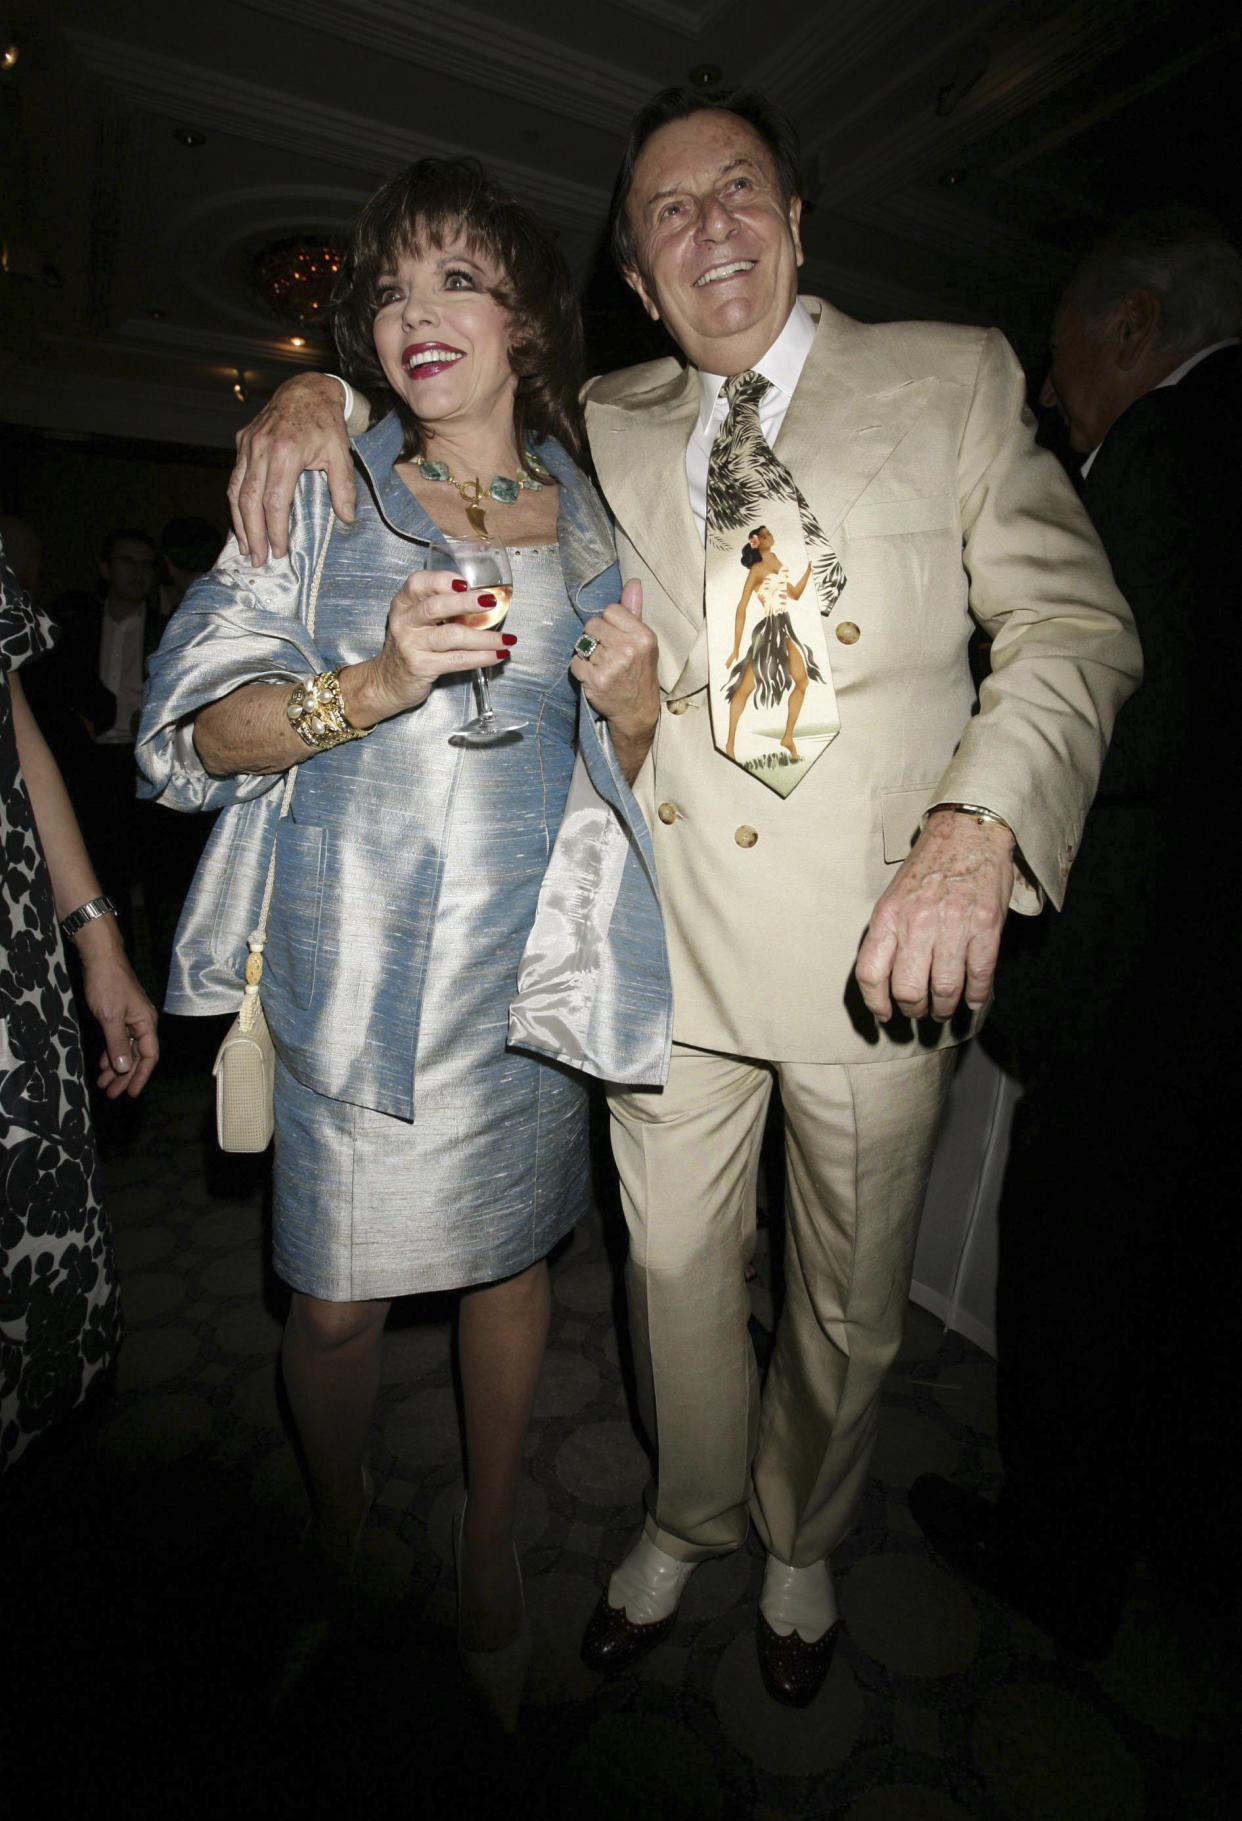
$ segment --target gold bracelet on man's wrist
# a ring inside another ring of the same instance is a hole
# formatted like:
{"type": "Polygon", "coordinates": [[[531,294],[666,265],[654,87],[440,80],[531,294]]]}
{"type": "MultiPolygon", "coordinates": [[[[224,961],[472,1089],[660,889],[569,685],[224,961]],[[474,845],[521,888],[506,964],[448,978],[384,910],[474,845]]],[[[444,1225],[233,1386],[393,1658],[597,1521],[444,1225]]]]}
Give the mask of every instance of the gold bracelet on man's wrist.
{"type": "Polygon", "coordinates": [[[324,751],[368,735],[374,728],[357,728],[347,718],[344,709],[338,671],[320,673],[294,685],[286,705],[286,712],[292,729],[312,751],[324,751]]]}
{"type": "Polygon", "coordinates": [[[934,804],[927,812],[929,816],[939,811],[947,811],[970,816],[981,826],[989,824],[998,825],[1014,836],[1014,832],[1010,824],[999,814],[983,806],[959,802],[946,801],[934,804]]]}

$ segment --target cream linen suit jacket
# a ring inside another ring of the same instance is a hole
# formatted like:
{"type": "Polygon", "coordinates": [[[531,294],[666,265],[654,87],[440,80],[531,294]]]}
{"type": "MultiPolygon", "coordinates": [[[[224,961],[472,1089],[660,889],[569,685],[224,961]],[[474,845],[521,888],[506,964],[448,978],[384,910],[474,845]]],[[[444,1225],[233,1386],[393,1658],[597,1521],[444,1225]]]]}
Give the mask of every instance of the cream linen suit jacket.
{"type": "Polygon", "coordinates": [[[655,744],[634,787],[652,833],[672,971],[676,1041],[771,1060],[831,1063],[878,1061],[966,1034],[968,1025],[914,1031],[900,1020],[879,1028],[864,1009],[852,972],[871,910],[915,840],[926,808],[941,799],[986,804],[1013,826],[1031,879],[1016,886],[1014,908],[1034,912],[1044,894],[1059,906],[1116,714],[1142,673],[1137,634],[1095,534],[1060,464],[1035,446],[1019,363],[999,332],[930,324],[860,325],[816,298],[805,299],[817,332],[776,446],[843,562],[848,583],[827,625],[842,731],[787,800],[720,755],[710,736],[703,601],[704,550],[688,502],[684,453],[699,410],[698,373],[669,358],[593,380],[583,394],[592,453],[615,523],[622,576],[643,582],[644,619],[658,636],[662,708],[655,744]],[[977,703],[967,657],[974,620],[992,637],[992,671],[977,703]]]}

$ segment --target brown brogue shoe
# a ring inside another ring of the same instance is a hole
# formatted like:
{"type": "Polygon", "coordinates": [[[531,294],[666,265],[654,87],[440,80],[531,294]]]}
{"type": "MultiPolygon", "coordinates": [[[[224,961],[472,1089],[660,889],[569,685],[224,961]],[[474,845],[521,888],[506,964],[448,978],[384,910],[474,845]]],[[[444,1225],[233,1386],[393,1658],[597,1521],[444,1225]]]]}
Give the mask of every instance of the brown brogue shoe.
{"type": "Polygon", "coordinates": [[[839,1622],[835,1623],[818,1639],[811,1643],[806,1642],[796,1631],[788,1636],[777,1635],[760,1611],[758,1616],[757,1641],[759,1664],[765,1688],[773,1699],[791,1707],[805,1707],[816,1697],[828,1673],[840,1628],[839,1622]]]}
{"type": "Polygon", "coordinates": [[[588,1668],[600,1674],[609,1675],[621,1672],[640,1660],[672,1631],[677,1613],[651,1623],[635,1623],[629,1619],[624,1608],[612,1608],[605,1593],[601,1597],[584,1634],[580,1658],[588,1668]]]}

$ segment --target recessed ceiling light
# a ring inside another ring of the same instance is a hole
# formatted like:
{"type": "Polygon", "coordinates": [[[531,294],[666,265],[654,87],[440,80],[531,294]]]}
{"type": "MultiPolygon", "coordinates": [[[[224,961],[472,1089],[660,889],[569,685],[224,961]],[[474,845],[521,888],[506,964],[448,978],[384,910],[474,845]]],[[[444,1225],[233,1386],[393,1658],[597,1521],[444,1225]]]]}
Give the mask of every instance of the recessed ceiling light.
{"type": "Polygon", "coordinates": [[[300,335],[290,336],[290,346],[299,349],[306,347],[306,338],[300,335]]]}
{"type": "Polygon", "coordinates": [[[969,173],[965,168],[954,168],[941,174],[938,180],[943,187],[957,187],[967,180],[969,173]]]}
{"type": "Polygon", "coordinates": [[[239,370],[231,389],[236,400],[244,404],[248,398],[248,390],[244,381],[244,374],[239,370]]]}
{"type": "Polygon", "coordinates": [[[188,148],[195,148],[200,147],[206,143],[206,135],[199,130],[187,127],[174,128],[172,136],[179,145],[188,148]]]}
{"type": "Polygon", "coordinates": [[[697,88],[710,89],[721,84],[723,72],[720,67],[710,63],[705,63],[694,67],[689,73],[688,78],[691,85],[697,88]]]}
{"type": "Polygon", "coordinates": [[[13,68],[16,64],[20,56],[19,47],[14,43],[10,43],[0,55],[0,69],[7,71],[13,68]]]}

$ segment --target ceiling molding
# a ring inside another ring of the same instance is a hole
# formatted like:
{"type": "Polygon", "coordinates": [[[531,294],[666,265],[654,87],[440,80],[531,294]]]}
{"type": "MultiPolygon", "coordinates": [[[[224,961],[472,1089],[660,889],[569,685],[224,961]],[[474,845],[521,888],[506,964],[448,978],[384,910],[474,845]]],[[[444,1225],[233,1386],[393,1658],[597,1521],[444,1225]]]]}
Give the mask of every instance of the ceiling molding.
{"type": "Polygon", "coordinates": [[[1240,28],[1234,26],[1212,42],[1196,45],[1180,56],[1169,59],[1137,81],[1109,93],[1071,118],[1042,133],[1028,135],[1014,152],[991,167],[993,176],[1011,177],[1039,159],[1082,136],[1093,127],[1112,117],[1137,100],[1152,94],[1184,75],[1202,60],[1216,52],[1236,51],[1240,28]]]}
{"type": "Polygon", "coordinates": [[[678,4],[676,0],[611,0],[618,9],[640,17],[651,19],[688,38],[696,38],[715,26],[731,6],[733,0],[703,0],[698,4],[678,4]]]}
{"type": "MultiPolygon", "coordinates": [[[[247,280],[256,245],[311,231],[338,236],[342,243],[348,242],[355,221],[367,198],[367,189],[328,185],[268,184],[214,191],[163,224],[164,246],[179,283],[188,294],[239,323],[249,325],[252,340],[257,323],[269,324],[270,314],[247,280]]],[[[211,329],[204,338],[212,346],[228,338],[211,329]]]]}
{"type": "MultiPolygon", "coordinates": [[[[782,107],[794,114],[818,99],[822,102],[825,90],[842,89],[852,70],[891,39],[901,40],[925,10],[925,0],[891,0],[882,8],[870,0],[839,0],[831,12],[820,6],[804,26],[756,66],[753,86],[780,97],[782,107]]],[[[943,60],[943,41],[935,47],[934,56],[943,60]]]]}
{"type": "MultiPolygon", "coordinates": [[[[1133,35],[1134,19],[1113,0],[1087,0],[1045,22],[1023,40],[1009,46],[1001,62],[991,66],[950,118],[938,116],[930,104],[912,114],[894,133],[859,135],[849,120],[836,117],[806,148],[819,156],[828,172],[818,197],[823,206],[840,207],[861,191],[876,191],[913,180],[937,165],[957,163],[972,147],[1101,62],[1133,35]],[[850,144],[863,148],[850,156],[850,144]]],[[[870,114],[874,102],[867,102],[855,112],[870,114]]]]}
{"type": "Polygon", "coordinates": [[[44,368],[13,368],[0,379],[0,415],[8,424],[78,434],[94,434],[232,449],[236,432],[252,413],[226,394],[219,397],[202,389],[169,386],[162,382],[135,382],[106,375],[86,375],[44,368]]]}
{"type": "Polygon", "coordinates": [[[498,31],[495,16],[458,5],[452,7],[411,5],[408,0],[354,0],[348,11],[333,0],[244,0],[248,7],[347,42],[364,44],[425,71],[439,71],[469,84],[528,103],[534,93],[549,112],[623,133],[633,112],[650,96],[650,81],[619,68],[614,61],[591,56],[509,21],[498,31]]]}
{"type": "MultiPolygon", "coordinates": [[[[184,366],[187,360],[215,364],[222,361],[235,366],[278,363],[302,367],[318,367],[330,354],[330,347],[309,345],[299,350],[290,346],[288,336],[274,333],[269,337],[213,332],[206,338],[200,328],[133,316],[119,323],[112,336],[92,339],[91,347],[128,355],[137,352],[145,357],[174,359],[184,366]]],[[[48,337],[49,344],[71,338],[48,337]]]]}
{"type": "MultiPolygon", "coordinates": [[[[111,85],[114,94],[164,117],[186,116],[197,126],[223,131],[260,144],[276,145],[302,158],[317,141],[331,146],[335,160],[382,177],[419,156],[461,157],[471,148],[229,74],[81,28],[67,28],[66,35],[90,72],[111,85]]],[[[507,188],[551,222],[598,230],[609,199],[603,189],[514,162],[491,159],[490,168],[507,188]]]]}

